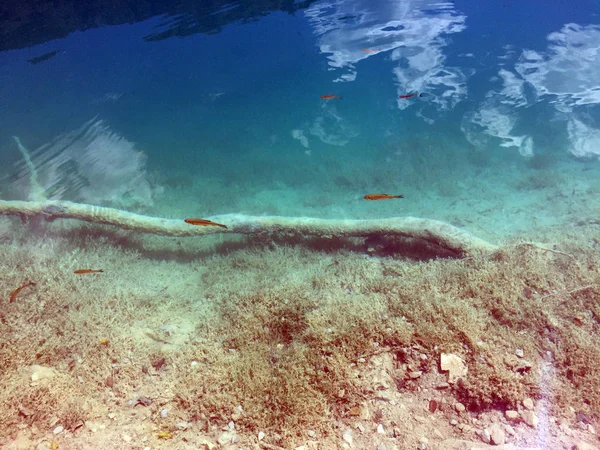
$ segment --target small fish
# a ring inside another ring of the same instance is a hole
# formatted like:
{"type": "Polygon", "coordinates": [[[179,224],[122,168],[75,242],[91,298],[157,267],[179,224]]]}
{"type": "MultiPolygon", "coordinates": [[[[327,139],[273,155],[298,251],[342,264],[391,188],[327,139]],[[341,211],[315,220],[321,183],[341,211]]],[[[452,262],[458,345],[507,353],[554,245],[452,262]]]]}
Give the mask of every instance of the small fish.
{"type": "Polygon", "coordinates": [[[404,198],[403,195],[399,195],[379,194],[369,194],[364,196],[364,199],[369,200],[382,200],[389,199],[404,198]]]}
{"type": "Polygon", "coordinates": [[[74,270],[74,274],[86,274],[101,273],[104,271],[101,269],[76,269],[78,270],[74,270]]]}
{"type": "Polygon", "coordinates": [[[326,100],[337,99],[342,99],[342,97],[337,95],[329,94],[327,95],[323,95],[319,98],[326,100]]]}
{"type": "Polygon", "coordinates": [[[361,49],[361,52],[366,53],[376,53],[382,51],[382,49],[361,49]]]}
{"type": "Polygon", "coordinates": [[[29,281],[28,281],[16,289],[11,293],[9,303],[13,303],[16,299],[16,298],[23,289],[29,286],[34,286],[37,284],[36,283],[29,281]]]}
{"type": "Polygon", "coordinates": [[[421,93],[419,94],[415,93],[413,94],[408,94],[399,96],[400,99],[406,99],[414,97],[421,97],[424,95],[421,93]]]}
{"type": "Polygon", "coordinates": [[[201,226],[216,226],[221,227],[227,229],[227,226],[222,224],[211,221],[206,219],[194,218],[189,218],[184,220],[184,222],[185,222],[192,225],[201,226]]]}

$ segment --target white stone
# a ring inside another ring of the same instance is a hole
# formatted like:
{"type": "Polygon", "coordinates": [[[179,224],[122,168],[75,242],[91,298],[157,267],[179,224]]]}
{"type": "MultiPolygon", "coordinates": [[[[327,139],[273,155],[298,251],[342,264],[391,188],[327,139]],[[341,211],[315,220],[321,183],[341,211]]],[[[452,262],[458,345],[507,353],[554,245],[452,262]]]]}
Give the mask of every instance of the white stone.
{"type": "Polygon", "coordinates": [[[455,408],[460,414],[460,412],[464,412],[466,409],[466,408],[462,403],[458,402],[455,404],[455,408]]]}
{"type": "Polygon", "coordinates": [[[506,434],[502,427],[498,424],[493,424],[489,427],[490,437],[491,438],[490,442],[495,445],[504,445],[504,444],[506,440],[506,434]]]}
{"type": "Polygon", "coordinates": [[[534,406],[534,403],[532,399],[530,398],[525,398],[522,403],[525,408],[529,410],[533,410],[534,406]]]}
{"type": "Polygon", "coordinates": [[[33,382],[46,379],[50,379],[56,376],[57,372],[52,368],[36,365],[31,366],[32,373],[31,378],[33,382]]]}
{"type": "Polygon", "coordinates": [[[377,433],[382,434],[386,433],[384,431],[384,429],[383,424],[379,423],[381,424],[378,424],[377,429],[377,433]]]}
{"type": "Polygon", "coordinates": [[[261,431],[259,431],[258,436],[257,436],[259,441],[260,441],[265,438],[265,433],[261,431]]]}
{"type": "Polygon", "coordinates": [[[345,430],[342,436],[342,439],[347,443],[350,445],[352,445],[353,441],[352,432],[350,429],[346,429],[348,430],[345,430]]]}
{"type": "Polygon", "coordinates": [[[521,415],[522,418],[524,422],[528,425],[533,428],[536,428],[538,424],[539,420],[536,414],[532,411],[524,411],[521,415]]]}
{"type": "Polygon", "coordinates": [[[484,443],[489,444],[491,441],[491,435],[490,431],[486,428],[479,433],[481,439],[484,443]]]}
{"type": "Polygon", "coordinates": [[[468,369],[464,361],[458,356],[454,354],[450,354],[442,353],[440,356],[440,367],[442,371],[448,371],[448,383],[454,384],[459,378],[467,376],[468,369]]]}
{"type": "Polygon", "coordinates": [[[64,429],[64,427],[62,426],[58,426],[53,429],[53,434],[55,434],[56,435],[61,433],[64,429]]]}
{"type": "Polygon", "coordinates": [[[181,422],[176,423],[176,428],[183,431],[189,428],[191,424],[187,422],[183,421],[181,422]]]}
{"type": "Polygon", "coordinates": [[[224,447],[226,444],[230,444],[235,433],[231,432],[224,432],[219,435],[217,441],[219,445],[224,447]]]}

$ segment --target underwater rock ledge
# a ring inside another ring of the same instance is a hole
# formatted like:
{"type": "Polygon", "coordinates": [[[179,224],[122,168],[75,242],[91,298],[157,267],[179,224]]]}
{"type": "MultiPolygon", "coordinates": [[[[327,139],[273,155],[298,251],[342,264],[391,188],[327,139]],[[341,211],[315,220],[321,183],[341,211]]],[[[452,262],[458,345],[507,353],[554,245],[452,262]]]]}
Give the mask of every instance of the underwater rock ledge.
{"type": "Polygon", "coordinates": [[[441,248],[464,256],[479,252],[493,252],[500,250],[498,246],[481,239],[466,231],[441,221],[412,217],[400,217],[367,220],[327,219],[300,217],[265,216],[251,216],[240,214],[230,214],[211,217],[211,220],[224,224],[227,228],[214,226],[200,227],[190,225],[179,219],[169,219],[138,214],[113,208],[63,201],[0,201],[0,215],[19,215],[23,221],[36,217],[51,221],[59,218],[80,220],[88,222],[115,226],[120,228],[159,235],[184,237],[223,233],[231,233],[248,235],[257,233],[288,234],[321,237],[358,237],[385,236],[420,239],[441,248]]]}

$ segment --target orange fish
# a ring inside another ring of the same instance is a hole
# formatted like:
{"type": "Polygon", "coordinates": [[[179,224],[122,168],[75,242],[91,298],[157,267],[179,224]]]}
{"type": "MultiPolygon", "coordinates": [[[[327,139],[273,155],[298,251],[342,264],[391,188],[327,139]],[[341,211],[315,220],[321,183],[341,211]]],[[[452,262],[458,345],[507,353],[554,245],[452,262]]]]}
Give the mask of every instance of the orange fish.
{"type": "Polygon", "coordinates": [[[379,194],[369,194],[364,196],[364,199],[369,200],[382,200],[387,199],[404,198],[403,195],[399,195],[379,194]]]}
{"type": "Polygon", "coordinates": [[[342,97],[340,96],[335,95],[331,94],[327,94],[329,95],[323,95],[319,98],[326,100],[337,99],[342,99],[342,97]]]}
{"type": "Polygon", "coordinates": [[[74,271],[74,274],[86,274],[101,273],[104,271],[101,269],[78,269],[74,271]]]}
{"type": "Polygon", "coordinates": [[[376,53],[382,50],[383,49],[361,49],[361,52],[366,53],[376,53]]]}
{"type": "Polygon", "coordinates": [[[413,94],[408,94],[399,96],[400,99],[406,99],[414,97],[421,97],[424,95],[421,93],[419,94],[415,93],[413,94]]]}
{"type": "Polygon", "coordinates": [[[210,221],[210,220],[195,218],[189,218],[184,220],[187,223],[192,225],[201,226],[216,226],[224,228],[228,229],[226,225],[225,225],[210,221]]]}
{"type": "Polygon", "coordinates": [[[36,283],[29,281],[28,281],[13,291],[10,296],[10,300],[9,303],[13,303],[20,292],[25,288],[29,286],[34,286],[37,284],[36,283]]]}

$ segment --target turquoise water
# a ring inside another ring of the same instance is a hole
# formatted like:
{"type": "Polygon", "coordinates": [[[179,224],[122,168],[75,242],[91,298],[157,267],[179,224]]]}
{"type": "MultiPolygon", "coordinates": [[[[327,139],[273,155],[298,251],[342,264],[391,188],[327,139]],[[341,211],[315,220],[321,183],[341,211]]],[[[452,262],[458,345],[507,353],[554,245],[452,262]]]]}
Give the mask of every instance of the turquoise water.
{"type": "Polygon", "coordinates": [[[600,189],[600,5],[595,1],[520,2],[507,0],[489,2],[365,1],[360,0],[287,2],[212,2],[211,7],[182,2],[98,4],[84,3],[47,9],[5,6],[0,33],[0,196],[4,199],[31,199],[28,173],[13,135],[31,152],[46,198],[109,205],[160,216],[182,217],[237,213],[346,218],[370,218],[412,215],[445,220],[492,240],[589,219],[600,210],[596,197],[600,189]],[[373,193],[403,194],[405,199],[368,202],[362,196],[373,193]]]}

